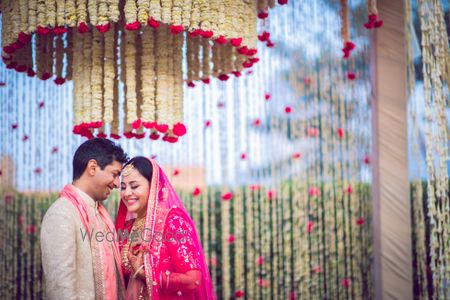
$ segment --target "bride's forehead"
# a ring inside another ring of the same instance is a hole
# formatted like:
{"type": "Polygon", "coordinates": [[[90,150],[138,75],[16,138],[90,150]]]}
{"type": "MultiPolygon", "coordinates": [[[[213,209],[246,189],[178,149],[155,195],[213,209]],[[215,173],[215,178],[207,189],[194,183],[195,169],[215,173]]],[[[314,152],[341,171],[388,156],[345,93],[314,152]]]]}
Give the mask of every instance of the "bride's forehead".
{"type": "Polygon", "coordinates": [[[128,182],[140,180],[140,179],[144,179],[142,175],[141,175],[137,169],[133,169],[125,175],[126,174],[122,174],[122,182],[126,183],[128,182]]]}

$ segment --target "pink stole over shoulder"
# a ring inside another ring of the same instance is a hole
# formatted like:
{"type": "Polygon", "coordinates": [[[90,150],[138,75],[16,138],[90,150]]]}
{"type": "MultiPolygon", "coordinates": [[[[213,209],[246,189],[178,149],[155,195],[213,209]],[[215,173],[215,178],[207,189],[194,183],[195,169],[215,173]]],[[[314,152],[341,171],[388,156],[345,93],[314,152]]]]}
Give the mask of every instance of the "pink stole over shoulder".
{"type": "MultiPolygon", "coordinates": [[[[94,274],[96,291],[96,297],[103,299],[117,299],[122,298],[117,293],[117,284],[116,271],[108,244],[111,243],[114,259],[119,269],[122,263],[121,262],[120,250],[116,241],[105,241],[97,243],[100,247],[96,246],[92,247],[92,240],[95,244],[95,238],[92,238],[91,245],[92,257],[100,257],[102,261],[98,264],[94,264],[94,274]],[[103,270],[98,270],[95,265],[100,265],[103,270]],[[97,287],[103,287],[101,291],[97,291],[97,287]],[[98,250],[101,253],[93,253],[98,250]]],[[[89,220],[88,210],[90,209],[89,206],[76,191],[73,185],[70,184],[65,186],[60,195],[62,197],[70,200],[77,210],[85,228],[89,233],[91,229],[90,222],[94,222],[94,228],[102,228],[96,218],[89,220]]],[[[98,203],[98,209],[99,215],[105,225],[106,233],[115,231],[114,225],[107,211],[101,203],[98,203]]],[[[120,276],[121,287],[120,291],[125,291],[125,286],[121,270],[117,269],[120,276]]]]}

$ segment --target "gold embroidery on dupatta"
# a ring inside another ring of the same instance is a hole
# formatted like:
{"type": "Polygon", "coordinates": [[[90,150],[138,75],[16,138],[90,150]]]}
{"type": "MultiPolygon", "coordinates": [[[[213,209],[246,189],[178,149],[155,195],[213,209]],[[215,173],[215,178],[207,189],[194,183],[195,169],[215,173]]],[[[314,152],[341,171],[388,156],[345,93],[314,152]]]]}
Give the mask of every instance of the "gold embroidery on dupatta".
{"type": "MultiPolygon", "coordinates": [[[[92,238],[90,243],[91,247],[92,258],[93,264],[93,269],[95,285],[95,292],[96,298],[101,300],[106,298],[106,293],[104,283],[104,277],[103,270],[104,270],[102,250],[95,238],[92,238]]],[[[97,216],[93,216],[92,212],[88,212],[89,216],[91,220],[97,216]]],[[[98,221],[93,223],[101,224],[98,221]]],[[[98,228],[94,228],[94,231],[98,230],[98,228]]]]}
{"type": "MultiPolygon", "coordinates": [[[[152,200],[147,205],[146,229],[151,228],[150,232],[152,237],[154,233],[154,227],[156,208],[158,207],[157,203],[157,196],[159,181],[159,169],[156,163],[152,160],[150,160],[151,164],[152,164],[153,174],[151,181],[150,186],[149,200],[152,200]],[[150,221],[148,215],[150,212],[150,221]],[[154,198],[156,201],[152,201],[154,198]]],[[[153,270],[152,266],[150,262],[153,264],[151,252],[146,252],[148,253],[144,253],[144,262],[146,273],[145,271],[146,282],[149,299],[152,299],[153,291],[153,270]]],[[[146,236],[145,240],[149,240],[148,234],[148,230],[145,230],[146,236]]]]}

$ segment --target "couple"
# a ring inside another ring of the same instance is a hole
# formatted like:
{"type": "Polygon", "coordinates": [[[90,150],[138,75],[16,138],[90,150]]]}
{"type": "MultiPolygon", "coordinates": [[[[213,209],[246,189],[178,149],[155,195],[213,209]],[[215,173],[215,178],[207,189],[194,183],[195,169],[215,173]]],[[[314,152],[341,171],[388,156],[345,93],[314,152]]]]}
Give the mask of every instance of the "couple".
{"type": "Polygon", "coordinates": [[[96,139],[85,141],[75,152],[73,160],[73,183],[65,186],[58,199],[47,211],[42,221],[41,234],[42,261],[48,299],[215,299],[211,280],[199,239],[193,222],[189,216],[163,171],[154,160],[138,157],[129,160],[121,147],[106,139],[96,139]],[[102,203],[113,189],[120,187],[121,198],[115,226],[102,203]]]}

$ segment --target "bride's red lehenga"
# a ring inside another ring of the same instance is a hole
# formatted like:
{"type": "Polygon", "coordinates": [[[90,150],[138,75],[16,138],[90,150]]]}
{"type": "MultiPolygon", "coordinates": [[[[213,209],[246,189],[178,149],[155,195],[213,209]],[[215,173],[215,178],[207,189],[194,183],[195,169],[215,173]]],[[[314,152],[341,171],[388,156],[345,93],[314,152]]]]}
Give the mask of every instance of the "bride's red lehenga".
{"type": "Polygon", "coordinates": [[[205,258],[195,226],[163,171],[154,160],[150,160],[153,169],[146,214],[144,218],[136,221],[135,214],[129,213],[121,200],[116,221],[116,229],[122,233],[126,230],[131,233],[134,229],[138,234],[142,233],[143,240],[141,246],[145,249],[144,256],[144,264],[145,280],[140,278],[133,278],[133,272],[127,259],[131,242],[130,239],[121,240],[119,235],[119,242],[122,258],[122,265],[127,284],[126,299],[216,299],[205,258]]]}

